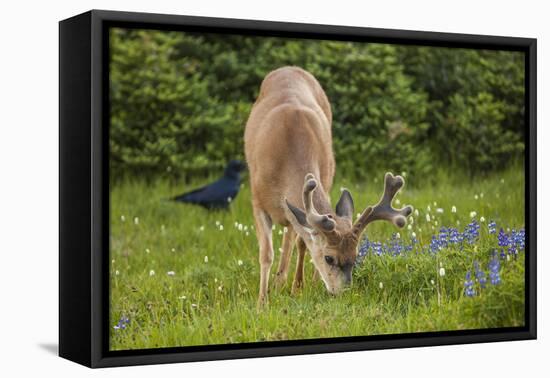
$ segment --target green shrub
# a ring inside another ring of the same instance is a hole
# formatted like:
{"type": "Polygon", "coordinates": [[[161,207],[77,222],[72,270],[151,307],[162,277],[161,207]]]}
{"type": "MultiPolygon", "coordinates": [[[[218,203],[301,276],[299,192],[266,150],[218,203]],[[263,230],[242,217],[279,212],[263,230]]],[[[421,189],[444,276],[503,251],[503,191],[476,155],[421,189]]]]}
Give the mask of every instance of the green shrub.
{"type": "Polygon", "coordinates": [[[243,157],[243,140],[244,126],[262,80],[272,70],[285,65],[301,66],[316,76],[327,93],[333,109],[334,148],[339,174],[362,178],[371,173],[389,170],[425,176],[444,166],[460,167],[474,174],[502,167],[523,151],[523,59],[521,53],[311,40],[287,39],[143,30],[112,29],[111,34],[111,119],[110,142],[112,179],[128,176],[156,177],[160,175],[192,177],[220,169],[230,159],[243,157]]]}

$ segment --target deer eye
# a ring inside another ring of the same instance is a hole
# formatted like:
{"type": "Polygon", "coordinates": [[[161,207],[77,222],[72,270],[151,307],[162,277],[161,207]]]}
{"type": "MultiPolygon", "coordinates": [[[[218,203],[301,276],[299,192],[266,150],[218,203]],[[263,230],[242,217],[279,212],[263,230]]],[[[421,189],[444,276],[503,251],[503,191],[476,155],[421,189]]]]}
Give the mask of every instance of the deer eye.
{"type": "Polygon", "coordinates": [[[326,263],[330,265],[333,265],[334,263],[334,258],[332,256],[326,255],[325,258],[326,263]]]}

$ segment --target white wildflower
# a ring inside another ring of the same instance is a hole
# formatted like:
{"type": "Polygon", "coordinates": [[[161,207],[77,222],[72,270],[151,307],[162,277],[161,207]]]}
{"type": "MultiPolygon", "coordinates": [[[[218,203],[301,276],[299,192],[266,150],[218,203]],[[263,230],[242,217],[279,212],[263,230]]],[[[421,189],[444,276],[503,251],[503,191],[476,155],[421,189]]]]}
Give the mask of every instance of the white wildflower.
{"type": "Polygon", "coordinates": [[[400,239],[400,234],[398,231],[395,235],[397,239],[400,239]]]}
{"type": "Polygon", "coordinates": [[[219,220],[218,219],[215,223],[217,227],[218,226],[221,224],[219,220]]]}
{"type": "Polygon", "coordinates": [[[415,232],[412,232],[411,235],[413,238],[417,238],[415,237],[417,236],[415,232]]]}
{"type": "Polygon", "coordinates": [[[479,197],[478,194],[475,194],[474,197],[475,200],[478,200],[479,197]]]}
{"type": "Polygon", "coordinates": [[[431,207],[429,204],[427,207],[427,212],[431,212],[431,207]]]}
{"type": "Polygon", "coordinates": [[[202,231],[200,232],[204,231],[205,227],[203,224],[201,227],[200,225],[199,231],[202,231]]]}
{"type": "Polygon", "coordinates": [[[426,214],[426,221],[429,222],[431,221],[430,215],[428,214],[426,214]]]}
{"type": "Polygon", "coordinates": [[[208,256],[204,256],[204,262],[207,263],[208,263],[208,256]]]}
{"type": "Polygon", "coordinates": [[[222,226],[220,223],[219,228],[219,230],[222,231],[224,230],[223,224],[222,226]]]}
{"type": "Polygon", "coordinates": [[[409,222],[411,225],[414,224],[414,217],[411,216],[407,219],[409,219],[409,222]]]}
{"type": "Polygon", "coordinates": [[[239,259],[237,262],[238,265],[241,266],[243,265],[243,261],[239,259]]]}
{"type": "Polygon", "coordinates": [[[148,255],[150,253],[150,249],[148,248],[146,248],[145,251],[148,255]]]}
{"type": "Polygon", "coordinates": [[[126,219],[124,215],[121,215],[120,218],[122,222],[125,222],[126,219]]]}
{"type": "Polygon", "coordinates": [[[432,285],[435,285],[435,282],[432,278],[431,281],[430,281],[432,285]]]}
{"type": "Polygon", "coordinates": [[[175,276],[175,272],[173,271],[168,271],[167,274],[169,276],[175,276]]]}
{"type": "Polygon", "coordinates": [[[442,214],[444,213],[444,209],[442,208],[437,208],[436,211],[436,213],[442,214]]]}
{"type": "Polygon", "coordinates": [[[281,235],[283,234],[283,231],[281,230],[279,230],[278,234],[281,235]]]}
{"type": "Polygon", "coordinates": [[[196,308],[199,306],[197,304],[193,303],[191,305],[192,308],[196,308]]]}
{"type": "Polygon", "coordinates": [[[379,288],[382,289],[384,288],[384,286],[383,282],[380,282],[379,284],[379,288]]]}
{"type": "Polygon", "coordinates": [[[473,211],[470,212],[470,217],[473,218],[477,216],[477,212],[473,211]]]}
{"type": "Polygon", "coordinates": [[[119,270],[115,270],[115,275],[119,276],[118,275],[120,274],[119,270]]]}
{"type": "Polygon", "coordinates": [[[442,266],[439,270],[439,275],[442,277],[446,276],[445,275],[445,270],[442,266]]]}
{"type": "Polygon", "coordinates": [[[412,230],[412,224],[408,224],[407,228],[408,230],[412,230]]]}
{"type": "Polygon", "coordinates": [[[134,217],[134,224],[137,225],[139,224],[139,218],[138,217],[134,217]]]}
{"type": "Polygon", "coordinates": [[[402,173],[401,171],[401,176],[404,178],[406,178],[407,174],[404,170],[402,173]]]}
{"type": "Polygon", "coordinates": [[[414,214],[417,218],[419,216],[419,212],[418,209],[416,209],[414,210],[414,214]]]}
{"type": "Polygon", "coordinates": [[[238,228],[239,231],[242,231],[243,229],[243,225],[239,223],[237,228],[238,228]]]}
{"type": "Polygon", "coordinates": [[[248,230],[248,226],[245,225],[243,228],[244,231],[247,231],[248,230]]]}
{"type": "Polygon", "coordinates": [[[149,276],[154,276],[155,275],[155,271],[154,270],[150,270],[149,272],[149,276]]]}
{"type": "Polygon", "coordinates": [[[452,213],[456,213],[457,211],[457,210],[456,206],[453,205],[451,209],[451,210],[452,213]]]}
{"type": "Polygon", "coordinates": [[[218,291],[222,291],[222,286],[220,286],[222,285],[218,286],[218,291]]]}
{"type": "Polygon", "coordinates": [[[287,233],[288,232],[288,228],[286,227],[284,227],[283,230],[284,233],[287,233]]]}
{"type": "Polygon", "coordinates": [[[479,220],[481,223],[485,222],[485,219],[482,215],[479,220]]]}

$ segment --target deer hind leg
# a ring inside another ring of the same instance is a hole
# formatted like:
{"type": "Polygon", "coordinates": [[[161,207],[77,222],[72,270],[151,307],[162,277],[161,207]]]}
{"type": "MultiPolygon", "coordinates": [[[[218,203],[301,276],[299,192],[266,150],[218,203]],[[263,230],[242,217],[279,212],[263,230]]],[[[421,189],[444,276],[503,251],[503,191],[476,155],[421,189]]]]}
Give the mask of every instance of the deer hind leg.
{"type": "Polygon", "coordinates": [[[292,289],[292,293],[295,294],[303,287],[304,265],[304,260],[306,251],[306,247],[305,243],[301,237],[297,237],[297,248],[298,252],[296,270],[293,283],[292,289]]]}
{"type": "Polygon", "coordinates": [[[296,237],[296,233],[290,226],[283,235],[281,254],[276,276],[275,279],[275,283],[278,288],[281,288],[286,283],[290,264],[290,260],[292,255],[294,244],[296,237]]]}
{"type": "Polygon", "coordinates": [[[268,291],[269,277],[274,255],[272,241],[272,221],[268,214],[264,211],[255,209],[254,214],[256,226],[256,232],[259,245],[260,280],[258,307],[261,307],[267,303],[268,295],[268,291]]]}

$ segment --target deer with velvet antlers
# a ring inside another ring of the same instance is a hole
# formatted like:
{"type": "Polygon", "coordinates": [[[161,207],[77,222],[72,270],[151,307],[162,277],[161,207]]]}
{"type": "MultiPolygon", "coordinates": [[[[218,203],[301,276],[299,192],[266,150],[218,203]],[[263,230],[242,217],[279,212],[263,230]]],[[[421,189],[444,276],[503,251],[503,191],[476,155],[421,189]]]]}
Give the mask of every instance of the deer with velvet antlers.
{"type": "Polygon", "coordinates": [[[344,189],[334,211],[331,206],[329,194],[332,186],[335,168],[332,146],[332,117],[331,106],[323,89],[314,76],[299,67],[283,67],[268,74],[262,82],[257,100],[254,104],[246,126],[245,135],[245,152],[250,174],[252,202],[259,248],[260,276],[259,305],[267,303],[269,277],[274,257],[272,238],[272,225],[276,223],[286,227],[283,236],[280,260],[275,278],[276,286],[282,286],[286,282],[293,248],[296,243],[298,254],[292,292],[299,290],[303,284],[304,257],[308,249],[316,270],[330,293],[337,294],[351,284],[353,268],[361,235],[369,223],[376,220],[387,220],[402,228],[413,209],[409,206],[395,210],[391,205],[394,196],[405,183],[402,177],[386,173],[384,192],[378,204],[367,207],[353,224],[354,204],[350,192],[344,189]]]}

